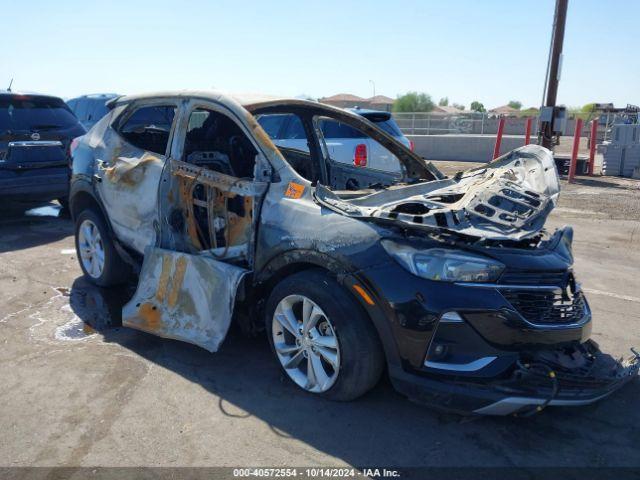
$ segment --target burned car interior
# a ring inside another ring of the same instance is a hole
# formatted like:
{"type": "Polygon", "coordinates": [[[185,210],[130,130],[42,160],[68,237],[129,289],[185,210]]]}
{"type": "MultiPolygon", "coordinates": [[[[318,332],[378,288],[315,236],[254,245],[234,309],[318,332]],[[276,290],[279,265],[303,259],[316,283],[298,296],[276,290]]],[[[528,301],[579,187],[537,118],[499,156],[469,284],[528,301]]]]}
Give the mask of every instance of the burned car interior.
{"type": "MultiPolygon", "coordinates": [[[[76,205],[90,205],[89,194],[113,230],[115,256],[139,270],[138,289],[123,309],[123,325],[217,351],[234,319],[243,313],[242,328],[253,333],[265,331],[283,368],[302,389],[332,395],[332,383],[340,376],[338,336],[325,312],[334,302],[320,304],[300,292],[332,284],[331,294],[343,295],[344,311],[362,323],[342,324],[342,330],[369,328],[376,334],[349,340],[365,342],[363,362],[376,367],[358,388],[335,398],[354,398],[373,386],[382,373],[382,351],[395,388],[417,401],[463,413],[500,414],[537,411],[541,406],[587,404],[611,393],[638,372],[638,356],[627,362],[609,362],[590,339],[591,311],[572,270],[571,228],[548,232],[543,227],[561,192],[552,153],[536,144],[518,148],[483,166],[447,177],[370,121],[340,109],[300,100],[251,99],[239,101],[223,96],[203,93],[113,100],[112,111],[87,134],[74,154],[76,199],[71,203],[80,238],[101,223],[76,205]],[[303,326],[310,318],[324,318],[321,329],[303,326]]],[[[91,268],[81,261],[82,270],[99,285],[114,282],[91,268]]]]}

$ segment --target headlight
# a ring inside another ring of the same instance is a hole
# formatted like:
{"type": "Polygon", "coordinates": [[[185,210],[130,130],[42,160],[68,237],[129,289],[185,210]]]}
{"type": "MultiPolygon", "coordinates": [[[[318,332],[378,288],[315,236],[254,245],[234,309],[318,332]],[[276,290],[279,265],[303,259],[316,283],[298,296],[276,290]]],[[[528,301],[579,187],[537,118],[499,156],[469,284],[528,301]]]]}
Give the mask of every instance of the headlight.
{"type": "Polygon", "coordinates": [[[423,250],[418,250],[412,247],[395,243],[389,240],[382,240],[382,244],[386,251],[405,268],[415,275],[431,280],[453,282],[493,282],[498,279],[505,267],[502,263],[488,258],[461,252],[438,248],[423,250]]]}

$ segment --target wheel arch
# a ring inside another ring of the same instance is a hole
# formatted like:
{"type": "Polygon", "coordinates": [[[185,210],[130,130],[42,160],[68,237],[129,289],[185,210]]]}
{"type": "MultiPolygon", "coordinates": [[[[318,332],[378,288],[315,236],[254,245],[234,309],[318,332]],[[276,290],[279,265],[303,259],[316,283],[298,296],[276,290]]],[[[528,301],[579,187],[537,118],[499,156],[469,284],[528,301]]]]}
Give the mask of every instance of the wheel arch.
{"type": "Polygon", "coordinates": [[[99,199],[95,194],[92,185],[83,179],[72,183],[69,196],[69,210],[74,223],[80,214],[86,209],[90,209],[100,214],[113,241],[117,251],[124,260],[133,267],[135,272],[138,274],[142,263],[142,258],[138,256],[133,252],[122,245],[113,229],[109,218],[104,207],[99,199]]]}
{"type": "MultiPolygon", "coordinates": [[[[391,323],[380,304],[379,297],[367,287],[367,283],[361,274],[330,255],[311,250],[291,250],[283,253],[271,259],[254,277],[254,284],[261,305],[265,303],[272,289],[283,279],[293,274],[306,270],[316,269],[323,270],[335,278],[339,284],[343,287],[362,309],[373,326],[382,345],[387,363],[400,365],[400,358],[391,323]],[[366,299],[354,289],[352,285],[358,285],[375,301],[372,306],[366,299]]],[[[264,312],[262,306],[257,317],[263,318],[264,312]]]]}
{"type": "Polygon", "coordinates": [[[81,212],[86,209],[92,209],[101,214],[111,232],[111,226],[103,207],[96,197],[91,184],[85,181],[73,182],[69,196],[69,206],[72,219],[75,221],[81,212]]]}

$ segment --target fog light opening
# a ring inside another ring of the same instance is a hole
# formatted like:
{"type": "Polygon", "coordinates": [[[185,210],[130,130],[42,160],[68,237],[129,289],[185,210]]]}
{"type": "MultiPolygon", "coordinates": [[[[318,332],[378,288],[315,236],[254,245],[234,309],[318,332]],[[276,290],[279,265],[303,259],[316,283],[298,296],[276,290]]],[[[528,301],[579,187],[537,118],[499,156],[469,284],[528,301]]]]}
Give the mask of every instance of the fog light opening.
{"type": "Polygon", "coordinates": [[[427,356],[427,360],[434,361],[440,360],[446,357],[448,352],[448,348],[447,345],[439,343],[433,343],[430,348],[427,356]]]}

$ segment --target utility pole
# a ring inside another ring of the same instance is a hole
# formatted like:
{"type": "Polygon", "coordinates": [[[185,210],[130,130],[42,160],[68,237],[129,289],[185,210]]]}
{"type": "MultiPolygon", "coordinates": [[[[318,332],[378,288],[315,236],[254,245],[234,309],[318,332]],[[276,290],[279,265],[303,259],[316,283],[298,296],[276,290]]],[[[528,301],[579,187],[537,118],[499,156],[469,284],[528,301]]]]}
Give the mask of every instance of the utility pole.
{"type": "MultiPolygon", "coordinates": [[[[568,0],[556,0],[553,30],[547,74],[545,82],[546,92],[546,99],[543,99],[543,105],[550,107],[556,107],[557,94],[560,77],[561,61],[565,28],[568,5],[568,0]]],[[[552,122],[543,122],[541,125],[542,145],[547,148],[551,148],[553,144],[553,139],[552,122]]]]}

